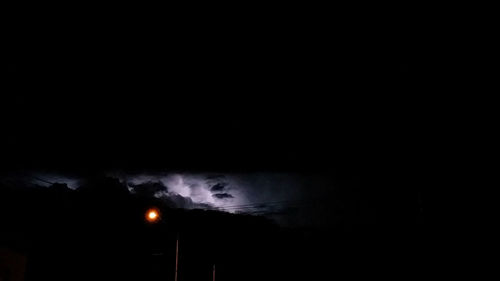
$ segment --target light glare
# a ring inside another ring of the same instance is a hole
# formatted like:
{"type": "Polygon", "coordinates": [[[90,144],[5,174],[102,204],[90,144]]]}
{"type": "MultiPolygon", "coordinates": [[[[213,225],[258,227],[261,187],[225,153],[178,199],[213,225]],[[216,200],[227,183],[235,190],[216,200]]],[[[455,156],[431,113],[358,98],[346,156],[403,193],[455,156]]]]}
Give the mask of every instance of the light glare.
{"type": "Polygon", "coordinates": [[[159,220],[159,214],[158,210],[154,209],[151,209],[146,212],[146,220],[149,222],[155,222],[159,220]]]}

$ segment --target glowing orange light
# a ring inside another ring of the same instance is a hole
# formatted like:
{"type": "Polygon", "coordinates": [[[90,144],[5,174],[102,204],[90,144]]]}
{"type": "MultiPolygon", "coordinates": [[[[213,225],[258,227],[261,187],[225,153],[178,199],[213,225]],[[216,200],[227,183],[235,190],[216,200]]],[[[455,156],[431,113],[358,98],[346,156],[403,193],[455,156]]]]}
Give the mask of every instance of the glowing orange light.
{"type": "Polygon", "coordinates": [[[158,221],[160,217],[159,212],[157,209],[149,209],[146,213],[146,220],[151,223],[156,222],[158,221]]]}
{"type": "Polygon", "coordinates": [[[157,215],[157,213],[153,211],[151,211],[148,215],[150,219],[156,219],[157,215]]]}

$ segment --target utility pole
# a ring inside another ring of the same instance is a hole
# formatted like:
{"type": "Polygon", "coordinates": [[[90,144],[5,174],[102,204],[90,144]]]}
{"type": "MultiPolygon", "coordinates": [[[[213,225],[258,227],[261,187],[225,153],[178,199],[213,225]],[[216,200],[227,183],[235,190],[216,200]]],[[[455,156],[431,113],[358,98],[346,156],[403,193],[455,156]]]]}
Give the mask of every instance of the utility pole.
{"type": "Polygon", "coordinates": [[[215,263],[213,266],[213,281],[215,281],[215,263]]]}
{"type": "Polygon", "coordinates": [[[177,233],[176,248],[176,256],[175,273],[175,281],[177,281],[178,271],[178,258],[179,242],[179,233],[177,233]]]}

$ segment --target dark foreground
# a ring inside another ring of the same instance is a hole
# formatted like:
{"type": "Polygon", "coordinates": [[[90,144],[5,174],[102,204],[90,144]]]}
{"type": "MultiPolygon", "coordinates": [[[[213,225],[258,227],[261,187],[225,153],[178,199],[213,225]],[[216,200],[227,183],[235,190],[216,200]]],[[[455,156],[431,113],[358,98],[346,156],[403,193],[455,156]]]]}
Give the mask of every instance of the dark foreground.
{"type": "Polygon", "coordinates": [[[440,262],[439,248],[419,217],[411,215],[411,209],[399,207],[399,212],[384,213],[383,207],[377,210],[379,219],[373,223],[355,224],[340,220],[336,225],[317,227],[283,227],[263,217],[230,214],[214,211],[171,209],[154,200],[131,196],[112,180],[104,180],[105,188],[100,187],[99,196],[95,196],[93,189],[69,190],[63,186],[46,189],[13,189],[7,186],[2,186],[0,199],[1,247],[24,257],[26,264],[25,280],[174,280],[176,238],[179,234],[179,265],[178,280],[212,280],[213,264],[216,264],[216,280],[353,280],[371,278],[382,278],[390,280],[417,280],[434,270],[440,262]],[[149,224],[144,219],[144,212],[152,205],[159,206],[162,212],[162,221],[156,224],[149,224]]]}

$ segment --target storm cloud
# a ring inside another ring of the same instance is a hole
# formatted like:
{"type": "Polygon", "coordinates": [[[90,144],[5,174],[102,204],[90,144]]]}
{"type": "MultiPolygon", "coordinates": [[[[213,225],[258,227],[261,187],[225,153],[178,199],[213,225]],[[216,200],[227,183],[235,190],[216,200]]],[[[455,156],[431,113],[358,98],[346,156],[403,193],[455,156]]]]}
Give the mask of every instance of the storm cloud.
{"type": "Polygon", "coordinates": [[[219,199],[232,198],[234,198],[231,194],[227,193],[219,193],[211,195],[219,199]]]}
{"type": "Polygon", "coordinates": [[[275,214],[291,207],[298,199],[307,198],[306,194],[314,194],[314,184],[304,184],[304,177],[299,175],[280,173],[247,173],[243,174],[233,173],[224,174],[220,173],[198,173],[152,172],[130,173],[118,171],[104,173],[110,179],[115,179],[111,182],[99,182],[90,184],[88,177],[53,173],[49,174],[37,173],[33,183],[51,186],[52,181],[67,185],[72,189],[86,190],[86,186],[99,186],[95,193],[105,195],[110,186],[116,186],[120,194],[126,193],[147,198],[153,198],[162,200],[169,206],[173,208],[217,210],[234,213],[244,213],[275,214]]]}
{"type": "Polygon", "coordinates": [[[133,193],[147,197],[152,197],[156,194],[160,192],[168,192],[167,187],[162,183],[158,181],[154,182],[155,181],[152,181],[143,183],[140,184],[128,183],[128,185],[133,193]]]}
{"type": "Polygon", "coordinates": [[[212,192],[216,192],[223,191],[227,185],[227,183],[226,183],[220,182],[222,183],[218,183],[212,186],[211,189],[212,192]]]}

